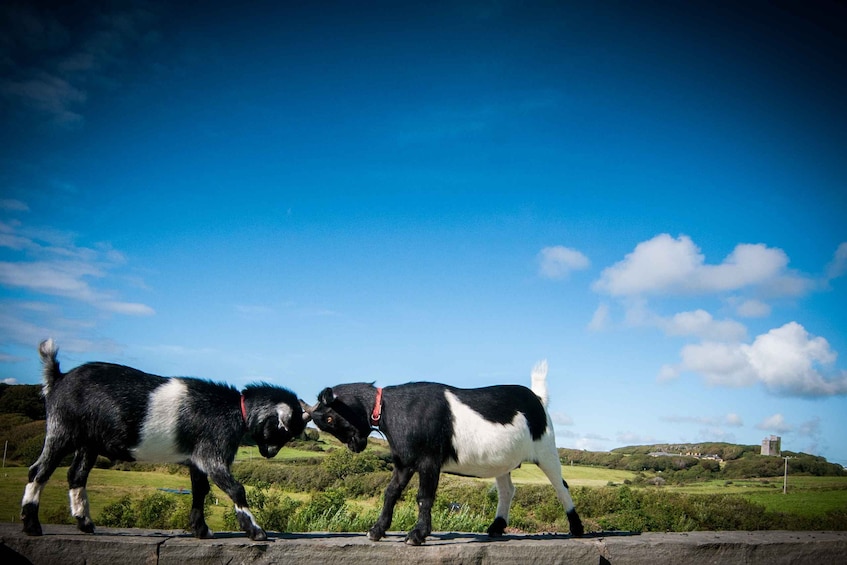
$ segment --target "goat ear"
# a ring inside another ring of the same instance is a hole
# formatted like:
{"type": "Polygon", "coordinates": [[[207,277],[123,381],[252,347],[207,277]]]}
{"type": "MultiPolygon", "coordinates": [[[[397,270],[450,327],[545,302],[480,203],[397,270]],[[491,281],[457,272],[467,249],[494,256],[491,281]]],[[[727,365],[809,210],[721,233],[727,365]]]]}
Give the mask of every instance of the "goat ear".
{"type": "Polygon", "coordinates": [[[326,405],[330,405],[335,400],[335,396],[331,388],[327,387],[321,391],[318,397],[319,401],[320,402],[326,405]]]}

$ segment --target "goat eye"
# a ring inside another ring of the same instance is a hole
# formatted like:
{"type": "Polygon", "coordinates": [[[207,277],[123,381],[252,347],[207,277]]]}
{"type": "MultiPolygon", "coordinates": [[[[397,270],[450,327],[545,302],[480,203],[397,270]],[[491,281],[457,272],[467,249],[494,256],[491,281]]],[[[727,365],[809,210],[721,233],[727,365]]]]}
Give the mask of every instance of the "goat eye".
{"type": "Polygon", "coordinates": [[[327,416],[325,421],[326,421],[327,424],[332,424],[334,419],[333,418],[332,416],[327,416]]]}

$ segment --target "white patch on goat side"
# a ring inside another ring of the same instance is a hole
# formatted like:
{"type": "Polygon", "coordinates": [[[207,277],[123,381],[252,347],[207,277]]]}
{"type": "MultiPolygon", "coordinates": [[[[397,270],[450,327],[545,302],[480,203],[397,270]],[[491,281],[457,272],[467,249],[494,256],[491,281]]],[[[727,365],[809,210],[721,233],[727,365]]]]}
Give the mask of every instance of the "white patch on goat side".
{"type": "Polygon", "coordinates": [[[139,461],[148,461],[170,463],[179,463],[187,460],[191,454],[177,452],[176,438],[179,413],[187,393],[187,387],[180,379],[172,378],[149,394],[148,409],[141,431],[139,444],[132,452],[135,459],[139,461]]]}
{"type": "Polygon", "coordinates": [[[25,488],[25,491],[22,502],[22,506],[28,504],[33,504],[38,505],[40,500],[40,495],[43,488],[45,484],[38,483],[33,481],[28,483],[25,488]]]}
{"type": "Polygon", "coordinates": [[[441,467],[444,472],[480,477],[495,477],[505,474],[518,467],[521,463],[530,459],[533,453],[533,443],[526,418],[522,413],[518,412],[510,423],[504,425],[488,421],[471,407],[463,403],[451,392],[445,390],[445,396],[450,406],[453,418],[453,434],[452,442],[457,454],[457,460],[449,460],[441,467]]]}
{"type": "Polygon", "coordinates": [[[90,518],[90,514],[89,503],[85,487],[80,487],[69,490],[69,495],[71,515],[76,518],[90,518]]]}

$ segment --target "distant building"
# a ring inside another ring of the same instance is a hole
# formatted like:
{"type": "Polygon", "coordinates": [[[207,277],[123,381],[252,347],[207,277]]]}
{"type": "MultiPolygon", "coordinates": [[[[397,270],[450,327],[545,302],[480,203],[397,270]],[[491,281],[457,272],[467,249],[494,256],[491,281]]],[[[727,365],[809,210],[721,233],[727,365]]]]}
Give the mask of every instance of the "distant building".
{"type": "Polygon", "coordinates": [[[761,455],[768,456],[781,456],[781,437],[779,436],[772,435],[767,438],[763,439],[761,445],[761,455]]]}

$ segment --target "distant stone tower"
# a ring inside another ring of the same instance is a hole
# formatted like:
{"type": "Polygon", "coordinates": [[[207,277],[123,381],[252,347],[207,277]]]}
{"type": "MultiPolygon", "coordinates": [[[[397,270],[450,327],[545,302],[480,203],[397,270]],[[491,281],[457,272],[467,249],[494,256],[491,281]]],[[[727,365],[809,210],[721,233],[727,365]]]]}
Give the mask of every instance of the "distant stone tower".
{"type": "Polygon", "coordinates": [[[761,445],[761,455],[768,456],[781,456],[781,436],[772,435],[767,438],[763,439],[761,445]]]}

